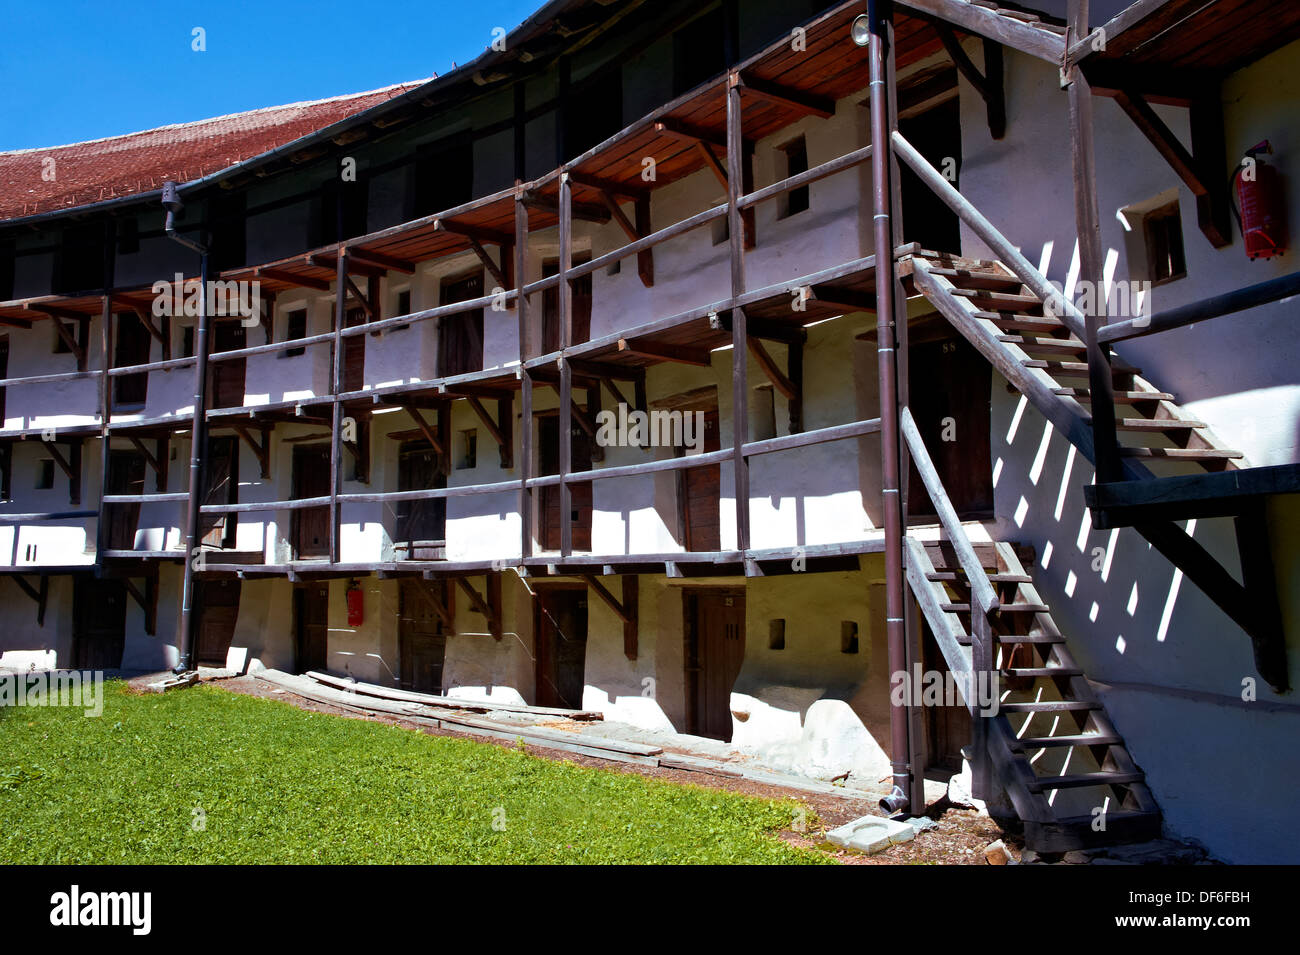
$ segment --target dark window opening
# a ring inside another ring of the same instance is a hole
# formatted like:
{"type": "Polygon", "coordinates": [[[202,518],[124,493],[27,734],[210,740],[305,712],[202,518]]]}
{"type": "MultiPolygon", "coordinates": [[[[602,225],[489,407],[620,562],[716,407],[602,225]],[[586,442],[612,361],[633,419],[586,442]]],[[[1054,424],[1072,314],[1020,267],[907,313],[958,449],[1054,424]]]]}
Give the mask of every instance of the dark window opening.
{"type": "MultiPolygon", "coordinates": [[[[918,242],[925,249],[955,253],[961,252],[960,221],[956,213],[925,184],[911,169],[903,166],[900,171],[900,185],[904,240],[918,242]]],[[[899,131],[933,167],[946,177],[954,188],[958,187],[962,151],[959,104],[954,98],[913,117],[899,120],[899,131]]]]}
{"type": "MultiPolygon", "coordinates": [[[[118,368],[144,364],[149,361],[152,342],[151,335],[137,315],[133,313],[118,313],[114,349],[114,367],[118,368]]],[[[148,372],[113,377],[114,389],[114,405],[142,405],[147,399],[148,372]]]]}
{"type": "Polygon", "coordinates": [[[0,446],[0,500],[7,501],[12,500],[12,443],[5,443],[0,446]]]}
{"type": "Polygon", "coordinates": [[[682,27],[673,34],[673,96],[681,95],[705,81],[722,73],[726,67],[725,17],[722,8],[717,8],[701,16],[682,27]]]}
{"type": "Polygon", "coordinates": [[[66,226],[61,235],[59,248],[55,256],[53,273],[52,290],[55,294],[66,294],[101,289],[108,285],[106,274],[106,235],[105,224],[101,221],[66,226]]]}
{"type": "Polygon", "coordinates": [[[475,429],[469,429],[461,432],[461,455],[456,469],[472,469],[477,467],[477,433],[475,429]]]}
{"type": "Polygon", "coordinates": [[[1186,272],[1181,220],[1178,200],[1170,203],[1144,215],[1142,220],[1149,275],[1149,280],[1154,284],[1160,284],[1184,277],[1186,272]]]}
{"type": "Polygon", "coordinates": [[[14,242],[8,240],[0,241],[0,301],[8,301],[13,299],[13,293],[15,270],[14,242]]]}
{"type": "MultiPolygon", "coordinates": [[[[807,171],[809,167],[806,140],[802,135],[778,148],[784,156],[783,178],[788,178],[807,171]]],[[[809,186],[805,185],[783,193],[779,203],[779,218],[784,218],[809,209],[809,186]]]]}
{"type": "Polygon", "coordinates": [[[623,128],[622,102],[623,98],[621,69],[618,67],[605,71],[585,81],[582,86],[570,92],[565,112],[564,149],[567,154],[564,159],[573,159],[617,133],[623,128]]]}
{"type": "MultiPolygon", "coordinates": [[[[306,323],[307,313],[304,308],[286,313],[286,332],[285,341],[299,340],[306,337],[306,323]]],[[[288,348],[281,354],[286,357],[295,357],[303,355],[306,351],[305,347],[288,348]]]]}
{"type": "Polygon", "coordinates": [[[416,157],[413,218],[445,211],[470,201],[473,197],[473,144],[469,141],[450,144],[437,144],[420,150],[416,157]]]}
{"type": "Polygon", "coordinates": [[[40,490],[46,490],[53,489],[54,485],[54,461],[51,459],[42,459],[39,463],[37,476],[35,485],[35,489],[40,490]]]}
{"type": "Polygon", "coordinates": [[[227,193],[215,196],[209,203],[210,270],[215,273],[246,265],[246,198],[244,193],[227,193]]]}

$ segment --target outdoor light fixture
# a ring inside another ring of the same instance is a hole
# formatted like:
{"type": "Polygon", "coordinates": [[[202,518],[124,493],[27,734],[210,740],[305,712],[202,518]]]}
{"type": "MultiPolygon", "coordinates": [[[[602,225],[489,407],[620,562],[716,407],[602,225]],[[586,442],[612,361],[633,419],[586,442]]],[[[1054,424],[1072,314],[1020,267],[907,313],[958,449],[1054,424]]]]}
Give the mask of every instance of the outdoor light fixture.
{"type": "Polygon", "coordinates": [[[860,47],[864,47],[868,45],[870,41],[870,18],[868,14],[859,14],[852,22],[850,29],[850,35],[854,43],[860,47]]]}

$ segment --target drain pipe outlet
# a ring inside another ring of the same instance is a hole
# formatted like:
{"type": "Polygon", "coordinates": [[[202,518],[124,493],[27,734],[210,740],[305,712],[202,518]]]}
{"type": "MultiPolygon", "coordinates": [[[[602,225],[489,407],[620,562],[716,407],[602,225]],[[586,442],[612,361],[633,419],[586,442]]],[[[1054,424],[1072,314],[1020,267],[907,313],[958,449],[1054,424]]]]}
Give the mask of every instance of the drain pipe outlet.
{"type": "Polygon", "coordinates": [[[909,798],[900,786],[895,785],[890,793],[879,800],[879,807],[891,815],[907,811],[909,807],[909,798]]]}

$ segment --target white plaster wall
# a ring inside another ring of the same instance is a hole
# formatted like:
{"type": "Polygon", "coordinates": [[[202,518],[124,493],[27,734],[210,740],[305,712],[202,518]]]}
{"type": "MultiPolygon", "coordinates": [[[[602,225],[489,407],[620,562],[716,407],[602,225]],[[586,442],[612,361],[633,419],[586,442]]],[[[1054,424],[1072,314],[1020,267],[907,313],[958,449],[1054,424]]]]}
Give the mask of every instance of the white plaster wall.
{"type": "MultiPolygon", "coordinates": [[[[1037,583],[1089,678],[1113,687],[1104,694],[1109,713],[1147,776],[1171,831],[1203,841],[1229,861],[1295,861],[1295,853],[1272,836],[1289,818],[1282,802],[1252,798],[1248,824],[1232,819],[1241,814],[1240,794],[1221,781],[1247,779],[1253,792],[1289,791],[1300,779],[1300,764],[1288,759],[1265,760],[1260,754],[1289,752],[1300,721],[1300,709],[1258,681],[1247,636],[1134,531],[1092,531],[1081,490],[1093,471],[1043,419],[995,375],[992,421],[996,506],[1005,538],[1033,544],[1038,553],[1037,583]],[[1260,706],[1242,702],[1243,680],[1254,680],[1260,706]]],[[[1207,420],[1226,443],[1246,451],[1252,464],[1295,462],[1300,385],[1292,331],[1294,304],[1282,303],[1119,346],[1156,386],[1176,394],[1191,416],[1207,420]]],[[[1007,60],[1009,125],[1005,142],[989,141],[981,103],[967,86],[962,87],[963,143],[962,192],[1034,262],[1045,262],[1049,277],[1064,283],[1075,265],[1065,100],[1051,67],[1011,53],[1007,60]],[[1013,167],[1016,189],[1005,188],[1013,167]]],[[[1122,225],[1115,211],[1176,186],[1180,193],[1188,277],[1153,290],[1155,312],[1295,270],[1294,252],[1268,263],[1248,263],[1238,234],[1230,247],[1215,251],[1198,230],[1194,199],[1112,102],[1095,100],[1102,239],[1117,280],[1129,278],[1122,225]]],[[[1224,89],[1230,157],[1266,135],[1275,141],[1274,162],[1290,184],[1300,172],[1289,107],[1297,95],[1296,67],[1300,45],[1293,44],[1230,78],[1224,89]]],[[[1279,498],[1271,505],[1273,546],[1293,686],[1300,676],[1300,582],[1294,502],[1279,498]]],[[[1192,534],[1235,572],[1236,550],[1229,524],[1220,520],[1197,522],[1192,534]]],[[[1179,136],[1186,136],[1185,111],[1156,107],[1179,136]]],[[[963,254],[984,255],[985,249],[969,232],[963,234],[963,254]]],[[[1289,221],[1300,215],[1300,190],[1287,190],[1289,221]]]]}

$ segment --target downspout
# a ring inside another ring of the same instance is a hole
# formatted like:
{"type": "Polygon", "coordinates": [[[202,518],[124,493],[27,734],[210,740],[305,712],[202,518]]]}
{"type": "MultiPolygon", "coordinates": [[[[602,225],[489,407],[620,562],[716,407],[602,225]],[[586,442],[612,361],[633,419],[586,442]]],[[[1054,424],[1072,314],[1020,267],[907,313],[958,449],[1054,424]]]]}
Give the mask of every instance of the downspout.
{"type": "Polygon", "coordinates": [[[181,635],[178,661],[174,672],[183,673],[195,669],[193,661],[197,630],[197,619],[194,613],[195,569],[199,537],[199,511],[202,489],[202,463],[207,431],[205,417],[207,383],[208,291],[209,250],[205,244],[179,234],[175,229],[175,217],[183,208],[174,182],[168,181],[163,185],[162,202],[166,209],[165,233],[171,239],[200,254],[200,301],[198,321],[194,340],[195,358],[194,396],[191,435],[191,446],[184,554],[181,635]]]}
{"type": "MultiPolygon", "coordinates": [[[[886,66],[889,22],[892,12],[889,0],[868,0],[871,135],[872,151],[873,216],[876,286],[878,380],[882,455],[882,506],[885,535],[887,663],[891,675],[906,672],[905,600],[902,555],[902,529],[897,377],[895,355],[895,298],[892,224],[891,141],[886,66]]],[[[879,801],[881,808],[891,813],[905,813],[910,809],[911,757],[907,710],[902,706],[890,706],[890,748],[893,782],[891,793],[879,801]]]]}

